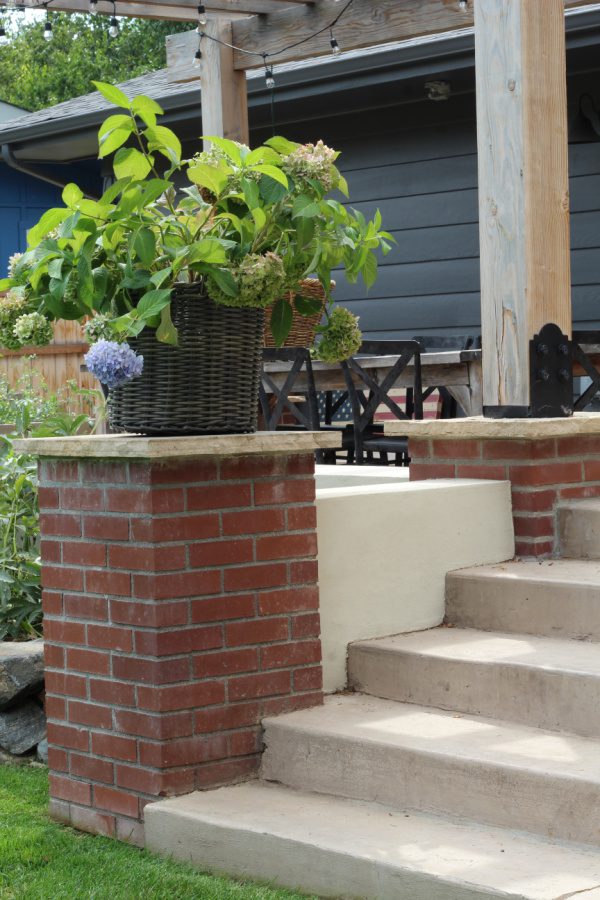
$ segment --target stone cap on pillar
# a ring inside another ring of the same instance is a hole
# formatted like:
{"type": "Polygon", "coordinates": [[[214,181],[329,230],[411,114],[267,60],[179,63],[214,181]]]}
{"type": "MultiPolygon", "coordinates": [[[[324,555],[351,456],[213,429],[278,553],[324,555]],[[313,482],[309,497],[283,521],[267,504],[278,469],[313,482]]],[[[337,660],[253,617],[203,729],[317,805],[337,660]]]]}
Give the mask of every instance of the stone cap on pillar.
{"type": "Polygon", "coordinates": [[[600,435],[600,413],[577,413],[571,417],[561,418],[516,418],[498,419],[486,418],[482,416],[452,419],[393,421],[385,424],[385,433],[389,435],[401,435],[413,439],[492,440],[507,440],[532,441],[558,437],[573,437],[579,435],[600,435]]]}
{"type": "Polygon", "coordinates": [[[333,449],[341,447],[341,436],[340,432],[320,431],[277,431],[240,434],[174,437],[151,437],[129,434],[107,435],[86,435],[70,437],[26,438],[15,441],[14,445],[17,452],[49,458],[110,458],[155,461],[177,458],[193,458],[309,454],[321,449],[333,449]]]}

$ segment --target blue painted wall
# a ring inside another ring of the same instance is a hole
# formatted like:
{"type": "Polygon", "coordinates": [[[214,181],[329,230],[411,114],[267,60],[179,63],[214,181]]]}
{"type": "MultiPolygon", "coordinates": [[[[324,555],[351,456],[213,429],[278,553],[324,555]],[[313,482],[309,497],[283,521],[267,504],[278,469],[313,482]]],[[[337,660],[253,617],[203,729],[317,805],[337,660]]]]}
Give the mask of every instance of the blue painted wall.
{"type": "Polygon", "coordinates": [[[26,231],[37,222],[44,211],[53,206],[61,205],[61,191],[53,186],[14,170],[0,162],[0,277],[6,277],[8,259],[13,253],[24,250],[26,246],[26,231]]]}

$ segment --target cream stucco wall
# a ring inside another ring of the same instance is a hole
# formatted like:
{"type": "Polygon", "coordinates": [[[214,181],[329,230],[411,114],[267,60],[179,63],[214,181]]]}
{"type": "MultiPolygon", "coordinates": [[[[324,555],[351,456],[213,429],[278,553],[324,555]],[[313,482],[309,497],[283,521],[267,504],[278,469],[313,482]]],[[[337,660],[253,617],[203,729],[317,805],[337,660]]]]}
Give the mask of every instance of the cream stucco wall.
{"type": "Polygon", "coordinates": [[[345,688],[347,646],[351,641],[437,626],[444,619],[444,576],[450,570],[472,565],[499,562],[514,556],[514,540],[509,483],[500,481],[452,480],[389,483],[317,489],[320,601],[325,691],[345,688]]]}

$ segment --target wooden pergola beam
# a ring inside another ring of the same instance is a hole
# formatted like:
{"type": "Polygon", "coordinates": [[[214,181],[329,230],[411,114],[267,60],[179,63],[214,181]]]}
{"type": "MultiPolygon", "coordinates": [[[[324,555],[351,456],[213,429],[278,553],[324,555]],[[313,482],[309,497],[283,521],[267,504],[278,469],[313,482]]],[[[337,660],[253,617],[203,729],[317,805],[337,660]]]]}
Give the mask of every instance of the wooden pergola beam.
{"type": "MultiPolygon", "coordinates": [[[[376,0],[355,0],[352,6],[335,27],[335,36],[344,51],[352,50],[458,30],[473,26],[473,0],[466,11],[461,8],[458,0],[376,0]]],[[[322,34],[273,57],[275,64],[327,55],[331,53],[328,27],[342,7],[342,0],[322,0],[311,7],[300,5],[263,16],[241,18],[232,23],[233,44],[256,54],[276,50],[309,37],[324,28],[322,34]]],[[[195,40],[193,35],[178,34],[169,50],[169,64],[180,70],[187,60],[193,58],[195,40]]],[[[252,69],[263,65],[258,57],[234,51],[234,67],[238,70],[252,69]]],[[[598,0],[565,0],[564,5],[566,9],[590,5],[598,0]]]]}

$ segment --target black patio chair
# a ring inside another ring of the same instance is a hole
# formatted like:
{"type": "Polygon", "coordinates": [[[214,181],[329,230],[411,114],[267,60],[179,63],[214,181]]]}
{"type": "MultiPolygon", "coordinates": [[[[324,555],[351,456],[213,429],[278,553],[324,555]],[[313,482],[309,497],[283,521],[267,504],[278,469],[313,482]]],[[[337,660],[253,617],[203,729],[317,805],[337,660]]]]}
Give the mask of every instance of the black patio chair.
{"type": "Polygon", "coordinates": [[[390,436],[385,434],[383,426],[375,421],[375,415],[379,407],[384,406],[399,420],[423,419],[423,396],[420,358],[421,348],[418,341],[364,341],[357,355],[341,363],[352,408],[353,420],[354,461],[358,465],[374,461],[374,454],[378,454],[381,463],[388,464],[390,455],[395,456],[395,466],[407,466],[410,461],[408,454],[408,438],[403,436],[390,436]],[[408,390],[406,409],[402,409],[390,394],[400,376],[411,364],[413,365],[412,396],[408,400],[408,390]],[[397,360],[390,368],[389,372],[378,381],[369,370],[360,365],[360,356],[396,356],[397,360]]]}
{"type": "MultiPolygon", "coordinates": [[[[481,335],[429,335],[412,337],[421,345],[422,352],[440,352],[456,350],[476,350],[481,348],[481,335]]],[[[423,392],[422,398],[424,403],[436,390],[441,398],[441,408],[439,414],[439,418],[443,419],[458,418],[458,405],[456,400],[444,385],[430,386],[423,392]]]]}

